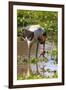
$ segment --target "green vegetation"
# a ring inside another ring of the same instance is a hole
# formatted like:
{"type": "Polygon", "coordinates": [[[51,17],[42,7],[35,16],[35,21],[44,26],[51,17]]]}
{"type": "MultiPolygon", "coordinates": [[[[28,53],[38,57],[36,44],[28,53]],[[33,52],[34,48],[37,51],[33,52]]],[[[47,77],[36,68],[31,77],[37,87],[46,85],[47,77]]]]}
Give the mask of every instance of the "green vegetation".
{"type": "Polygon", "coordinates": [[[18,30],[17,31],[17,35],[20,36],[21,35],[23,31],[23,27],[25,27],[29,25],[33,25],[38,24],[44,28],[46,30],[48,38],[47,36],[47,39],[51,41],[52,41],[53,38],[53,40],[57,45],[57,38],[58,24],[58,13],[57,12],[47,11],[40,11],[26,10],[17,10],[17,26],[18,30]]]}
{"type": "MultiPolygon", "coordinates": [[[[30,74],[30,76],[26,78],[24,76],[20,75],[18,76],[17,80],[26,80],[24,79],[28,80],[29,78],[29,80],[34,79],[45,79],[43,78],[47,79],[51,78],[49,76],[47,77],[48,76],[43,76],[34,74],[30,74]]],[[[57,78],[58,76],[57,71],[52,78],[57,78]]]]}
{"type": "MultiPolygon", "coordinates": [[[[40,79],[45,78],[39,75],[34,74],[30,74],[30,76],[26,78],[27,79],[40,79]]],[[[17,79],[20,80],[25,80],[25,79],[25,77],[20,75],[19,75],[17,79]]]]}
{"type": "MultiPolygon", "coordinates": [[[[56,62],[55,64],[57,64],[58,60],[57,55],[58,57],[58,49],[57,45],[58,41],[58,34],[57,36],[58,32],[58,13],[57,12],[47,11],[41,11],[27,10],[17,10],[17,37],[18,37],[22,38],[23,28],[24,27],[28,26],[29,25],[35,25],[36,24],[37,25],[38,24],[44,28],[46,30],[47,34],[47,42],[52,42],[50,43],[54,44],[55,47],[53,48],[52,53],[48,51],[47,50],[47,54],[52,56],[56,62]]],[[[50,73],[51,72],[50,69],[48,69],[45,71],[44,66],[43,66],[41,70],[43,73],[43,75],[37,74],[35,74],[31,73],[29,77],[25,78],[25,76],[21,74],[20,73],[17,77],[18,80],[31,79],[36,79],[47,78],[51,78],[48,76],[49,77],[45,76],[44,77],[44,72],[47,72],[46,71],[50,73]]],[[[44,59],[39,58],[35,59],[37,58],[31,58],[30,63],[36,65],[36,67],[39,67],[38,64],[35,64],[39,62],[39,61],[42,62],[44,61],[45,62],[49,61],[46,59],[48,58],[42,58],[44,59]]],[[[17,57],[17,66],[19,66],[21,64],[27,64],[28,63],[26,57],[23,61],[22,57],[17,57]]],[[[55,71],[53,76],[51,77],[53,78],[57,78],[58,77],[58,73],[55,71]]]]}
{"type": "Polygon", "coordinates": [[[56,71],[55,70],[53,78],[57,78],[58,76],[58,72],[56,71]]]}

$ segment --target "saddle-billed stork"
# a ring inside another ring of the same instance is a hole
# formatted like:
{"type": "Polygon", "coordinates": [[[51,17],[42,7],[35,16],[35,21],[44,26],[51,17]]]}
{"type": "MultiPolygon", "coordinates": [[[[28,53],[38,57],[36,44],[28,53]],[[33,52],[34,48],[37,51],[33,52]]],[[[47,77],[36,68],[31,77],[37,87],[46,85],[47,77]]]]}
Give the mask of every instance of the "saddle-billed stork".
{"type": "MultiPolygon", "coordinates": [[[[28,49],[28,58],[30,63],[30,56],[31,48],[34,42],[35,43],[36,42],[37,43],[36,52],[36,59],[38,56],[38,50],[39,44],[43,44],[43,51],[40,55],[41,57],[41,54],[44,58],[45,50],[45,43],[47,35],[46,34],[46,30],[43,29],[45,28],[43,28],[39,25],[31,25],[27,26],[22,29],[24,29],[23,34],[24,41],[25,39],[27,41],[28,49]]],[[[30,66],[30,65],[29,64],[29,66],[30,66]]]]}

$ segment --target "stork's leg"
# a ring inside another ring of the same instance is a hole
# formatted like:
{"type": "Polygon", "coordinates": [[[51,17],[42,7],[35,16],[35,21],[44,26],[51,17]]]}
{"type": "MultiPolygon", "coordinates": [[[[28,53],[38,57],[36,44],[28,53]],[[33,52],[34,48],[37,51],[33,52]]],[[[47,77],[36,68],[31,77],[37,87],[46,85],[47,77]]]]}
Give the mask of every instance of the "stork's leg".
{"type": "MultiPolygon", "coordinates": [[[[45,50],[45,42],[44,40],[43,47],[43,53],[45,50]]],[[[43,60],[44,58],[44,56],[45,52],[43,55],[43,60]]]]}
{"type": "MultiPolygon", "coordinates": [[[[45,48],[45,42],[44,40],[43,47],[43,53],[44,51],[43,56],[43,60],[44,60],[45,48]]],[[[45,66],[43,66],[43,76],[44,78],[44,74],[45,66]]]]}
{"type": "MultiPolygon", "coordinates": [[[[38,57],[38,49],[39,43],[37,41],[36,53],[36,60],[38,57]]],[[[38,65],[37,60],[36,62],[36,66],[37,74],[39,74],[38,65]]]]}
{"type": "Polygon", "coordinates": [[[31,76],[30,75],[31,70],[30,65],[30,57],[31,47],[31,43],[29,41],[28,46],[28,72],[27,77],[31,76]]]}
{"type": "Polygon", "coordinates": [[[31,46],[31,42],[29,41],[27,41],[28,47],[28,60],[30,60],[30,56],[31,46]]]}

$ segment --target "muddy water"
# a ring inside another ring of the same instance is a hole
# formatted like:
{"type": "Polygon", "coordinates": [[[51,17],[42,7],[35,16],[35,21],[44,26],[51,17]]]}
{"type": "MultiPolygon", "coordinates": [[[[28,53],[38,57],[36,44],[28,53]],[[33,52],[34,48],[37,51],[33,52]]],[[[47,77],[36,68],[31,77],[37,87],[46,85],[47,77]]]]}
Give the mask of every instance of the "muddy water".
{"type": "MultiPolygon", "coordinates": [[[[25,75],[27,71],[28,67],[27,63],[23,63],[22,61],[25,57],[26,60],[28,56],[28,51],[27,42],[25,41],[21,41],[21,39],[19,38],[17,38],[17,74],[19,75],[24,74],[25,75]]],[[[50,77],[54,74],[54,71],[57,71],[57,65],[58,67],[57,63],[55,66],[55,63],[54,65],[55,61],[51,60],[51,55],[50,57],[47,53],[45,56],[47,57],[48,61],[49,62],[44,63],[46,62],[38,62],[39,67],[39,71],[41,75],[51,76],[50,77]],[[41,72],[40,72],[42,67],[44,66],[45,68],[45,70],[50,69],[50,73],[46,71],[45,73],[41,72]]],[[[35,57],[36,43],[34,43],[31,49],[31,57],[35,57]]],[[[47,43],[45,46],[45,49],[51,51],[51,44],[48,45],[47,43]]],[[[31,66],[33,73],[36,73],[36,66],[32,64],[31,66]]],[[[39,52],[37,53],[40,53],[40,49],[39,52]]]]}
{"type": "MultiPolygon", "coordinates": [[[[17,38],[17,73],[18,75],[23,74],[25,74],[27,71],[28,67],[27,63],[26,63],[21,62],[25,59],[28,60],[28,51],[27,42],[22,40],[19,38],[17,38]]],[[[35,56],[36,44],[37,43],[34,43],[31,49],[31,56],[35,56]]]]}
{"type": "MultiPolygon", "coordinates": [[[[19,37],[17,40],[17,55],[20,56],[28,56],[28,51],[27,42],[25,41],[21,41],[21,39],[19,37]]],[[[34,43],[31,49],[31,55],[34,55],[35,54],[36,44],[37,43],[34,43]]]]}

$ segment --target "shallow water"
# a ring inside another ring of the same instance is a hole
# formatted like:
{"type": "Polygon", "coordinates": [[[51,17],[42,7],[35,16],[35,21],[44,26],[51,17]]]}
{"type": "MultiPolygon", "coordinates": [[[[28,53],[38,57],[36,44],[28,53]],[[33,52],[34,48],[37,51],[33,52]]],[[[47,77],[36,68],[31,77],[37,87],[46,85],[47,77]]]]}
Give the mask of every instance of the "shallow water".
{"type": "MultiPolygon", "coordinates": [[[[50,77],[54,75],[54,72],[59,72],[57,71],[58,69],[58,65],[53,63],[55,62],[51,60],[50,61],[44,62],[39,62],[38,65],[39,72],[40,74],[48,77],[49,76],[50,77]],[[44,66],[44,73],[42,70],[44,66]],[[48,72],[48,70],[49,70],[49,71],[48,72]]],[[[36,73],[36,65],[32,64],[31,67],[34,74],[36,73]]]]}
{"type": "MultiPolygon", "coordinates": [[[[58,72],[58,64],[56,64],[55,60],[50,57],[52,56],[46,53],[45,54],[46,59],[47,57],[47,62],[43,61],[42,62],[38,62],[38,68],[40,75],[48,77],[51,77],[49,78],[53,77],[54,73],[57,72],[58,72]],[[41,70],[44,69],[44,71],[41,70]]],[[[25,41],[21,41],[19,37],[17,40],[17,54],[18,58],[17,56],[18,60],[18,61],[17,65],[18,63],[17,72],[18,75],[24,72],[26,72],[28,66],[26,65],[28,64],[23,64],[22,61],[24,58],[26,60],[28,57],[28,51],[27,42],[25,41]]],[[[36,43],[34,43],[31,49],[31,57],[35,57],[36,43]]],[[[53,46],[52,47],[50,42],[49,44],[45,44],[45,49],[46,51],[50,51],[51,53],[53,46]]],[[[35,64],[31,64],[31,68],[34,75],[36,72],[36,65],[35,64]]],[[[39,56],[41,51],[39,47],[38,56],[39,56]]],[[[42,56],[41,58],[43,58],[42,56]]]]}

